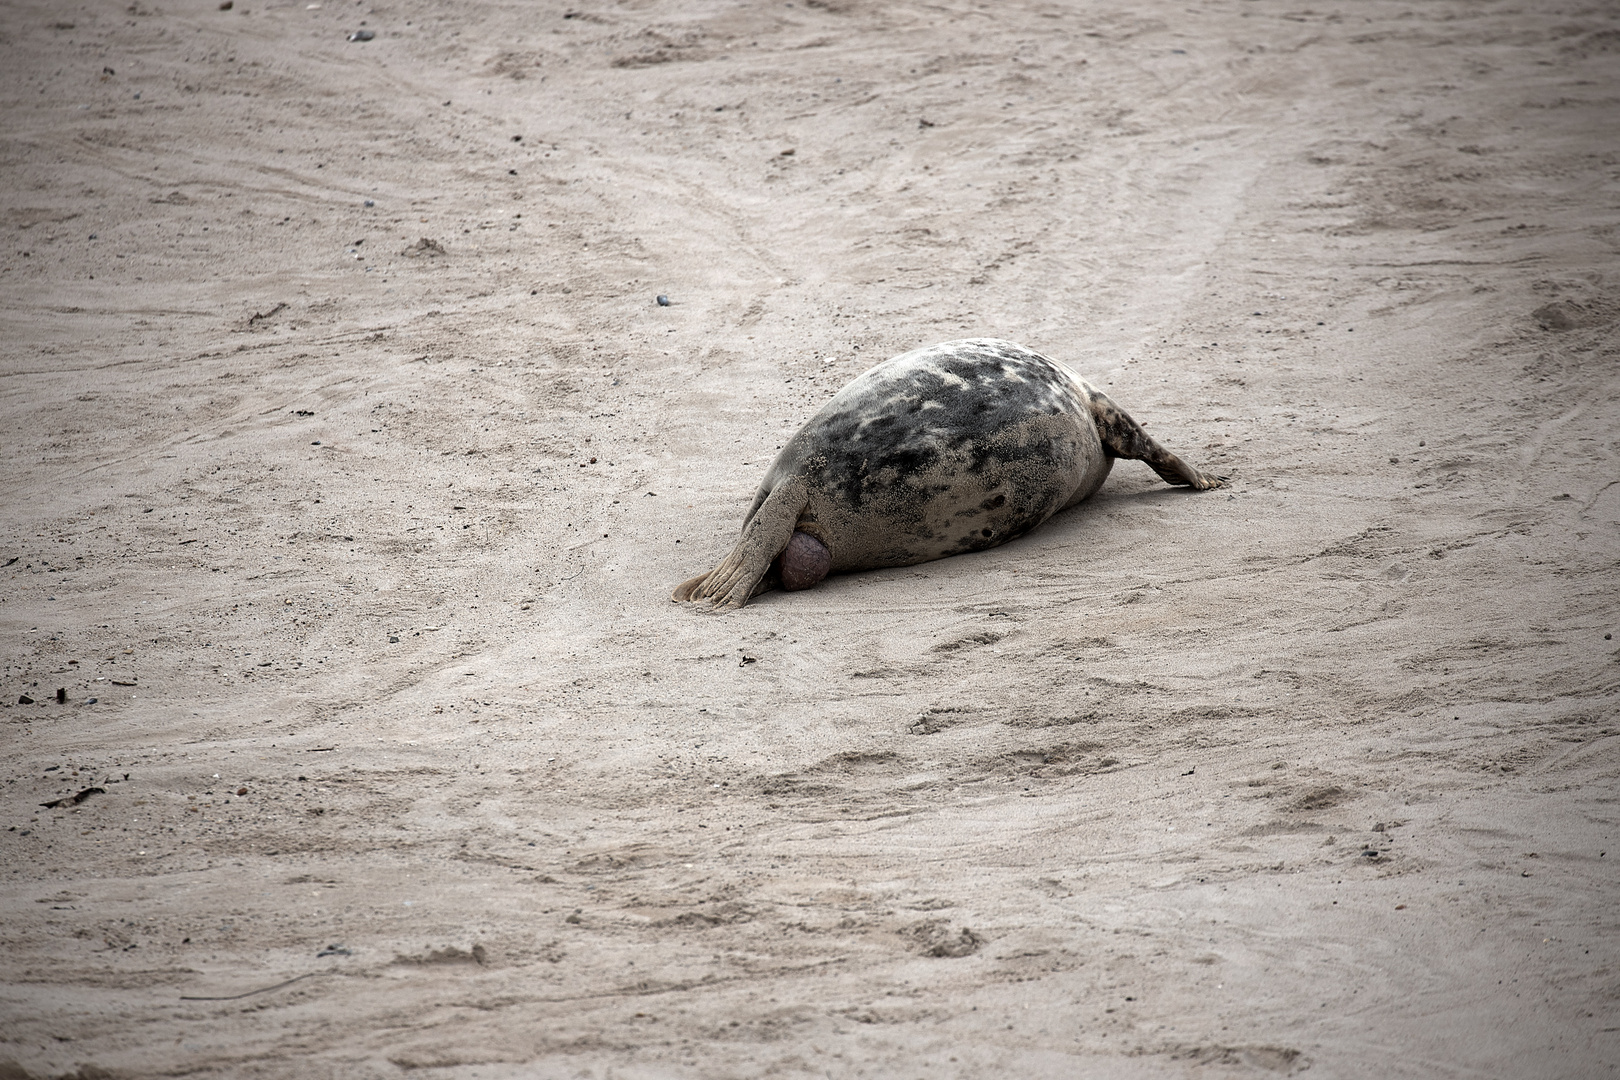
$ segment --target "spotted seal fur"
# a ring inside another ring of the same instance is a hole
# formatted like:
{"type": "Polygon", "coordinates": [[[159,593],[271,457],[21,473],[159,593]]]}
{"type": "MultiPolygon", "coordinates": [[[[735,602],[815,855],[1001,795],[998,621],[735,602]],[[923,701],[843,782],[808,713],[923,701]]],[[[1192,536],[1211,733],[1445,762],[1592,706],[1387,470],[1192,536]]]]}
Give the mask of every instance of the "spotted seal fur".
{"type": "Polygon", "coordinates": [[[889,359],[852,380],[794,435],[766,472],[733,551],[713,570],[680,584],[673,601],[711,601],[716,608],[736,608],[769,588],[805,589],[830,573],[908,565],[992,547],[1022,536],[1055,514],[1084,500],[1103,484],[1115,458],[1142,459],[1168,483],[1203,490],[1221,487],[1226,479],[1195,469],[1154,441],[1106,395],[1054,360],[1006,340],[966,339],[921,348],[889,359]]]}

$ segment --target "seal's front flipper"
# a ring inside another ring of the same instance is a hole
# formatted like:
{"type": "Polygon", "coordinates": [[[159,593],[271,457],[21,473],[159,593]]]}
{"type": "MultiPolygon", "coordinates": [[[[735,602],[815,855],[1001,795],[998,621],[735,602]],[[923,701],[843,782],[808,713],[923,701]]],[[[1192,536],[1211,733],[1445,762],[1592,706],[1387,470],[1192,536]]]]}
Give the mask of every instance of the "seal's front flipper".
{"type": "Polygon", "coordinates": [[[1114,457],[1145,461],[1165,482],[1179,486],[1189,486],[1197,490],[1208,490],[1224,486],[1228,478],[1203,472],[1191,466],[1156,442],[1127,414],[1098,389],[1087,386],[1095,423],[1106,451],[1114,457]]]}
{"type": "Polygon", "coordinates": [[[766,579],[773,563],[788,545],[796,524],[808,501],[802,482],[790,481],[775,488],[757,507],[745,524],[740,539],[729,555],[713,571],[682,583],[670,597],[676,602],[712,600],[715,610],[741,607],[751,598],[776,584],[766,579]]]}

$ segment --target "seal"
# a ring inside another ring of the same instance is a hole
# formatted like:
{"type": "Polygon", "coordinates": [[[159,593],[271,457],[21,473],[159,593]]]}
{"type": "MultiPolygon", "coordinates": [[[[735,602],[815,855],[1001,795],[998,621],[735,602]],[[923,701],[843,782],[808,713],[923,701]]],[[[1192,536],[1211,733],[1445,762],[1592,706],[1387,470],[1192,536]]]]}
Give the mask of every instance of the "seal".
{"type": "Polygon", "coordinates": [[[733,550],[714,570],[680,584],[672,601],[710,601],[715,609],[738,608],[769,588],[806,589],[831,573],[909,565],[996,546],[1028,533],[1054,514],[1081,502],[1101,487],[1117,457],[1144,461],[1168,483],[1205,491],[1223,486],[1227,478],[1200,472],[1160,445],[1106,395],[1060,363],[1008,340],[966,339],[916,349],[882,362],[844,386],[782,449],[763,478],[733,550]]]}

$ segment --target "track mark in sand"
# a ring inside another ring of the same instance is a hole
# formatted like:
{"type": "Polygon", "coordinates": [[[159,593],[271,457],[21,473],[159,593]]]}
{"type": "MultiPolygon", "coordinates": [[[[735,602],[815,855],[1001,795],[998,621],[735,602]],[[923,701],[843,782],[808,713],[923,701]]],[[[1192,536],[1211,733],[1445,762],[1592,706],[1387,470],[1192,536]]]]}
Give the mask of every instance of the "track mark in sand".
{"type": "Polygon", "coordinates": [[[239,994],[220,996],[204,996],[182,995],[178,1000],[185,1001],[234,1001],[281,989],[307,979],[339,974],[339,972],[309,972],[270,986],[244,992],[239,994]]]}

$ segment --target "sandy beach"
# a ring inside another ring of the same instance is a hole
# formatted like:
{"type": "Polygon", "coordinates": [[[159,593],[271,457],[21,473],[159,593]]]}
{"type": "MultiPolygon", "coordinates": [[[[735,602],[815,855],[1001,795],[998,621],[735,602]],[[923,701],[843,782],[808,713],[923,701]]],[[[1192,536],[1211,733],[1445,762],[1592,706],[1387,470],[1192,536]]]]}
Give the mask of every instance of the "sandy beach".
{"type": "Polygon", "coordinates": [[[539,1078],[1604,1077],[1620,1072],[1620,396],[1620,10],[1608,4],[1368,0],[668,2],[15,0],[0,9],[0,495],[0,1078],[539,1078]],[[1099,494],[1009,545],[928,564],[839,577],[719,615],[669,601],[670,589],[723,557],[777,448],[849,378],[911,347],[978,335],[1021,341],[1100,385],[1165,445],[1231,486],[1193,494],[1123,460],[1099,494]]]}

